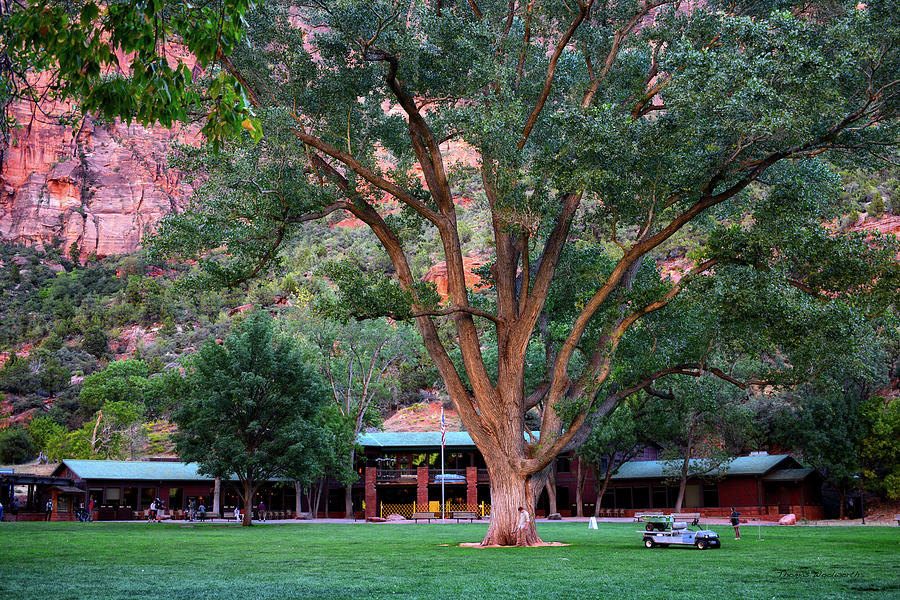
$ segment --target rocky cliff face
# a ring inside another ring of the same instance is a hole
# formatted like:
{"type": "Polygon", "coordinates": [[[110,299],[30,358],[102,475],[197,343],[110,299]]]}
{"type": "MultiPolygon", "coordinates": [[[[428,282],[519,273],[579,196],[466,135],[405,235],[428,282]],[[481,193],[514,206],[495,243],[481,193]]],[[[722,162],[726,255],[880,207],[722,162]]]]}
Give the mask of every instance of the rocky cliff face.
{"type": "Polygon", "coordinates": [[[101,256],[131,252],[139,246],[141,236],[160,218],[177,207],[185,192],[178,173],[166,168],[167,147],[174,138],[191,143],[197,136],[183,131],[104,122],[87,117],[76,127],[60,124],[58,117],[66,107],[58,105],[37,106],[21,103],[13,108],[21,128],[15,131],[0,174],[0,237],[5,240],[46,247],[57,244],[67,252],[72,242],[77,243],[83,257],[91,253],[101,256]]]}

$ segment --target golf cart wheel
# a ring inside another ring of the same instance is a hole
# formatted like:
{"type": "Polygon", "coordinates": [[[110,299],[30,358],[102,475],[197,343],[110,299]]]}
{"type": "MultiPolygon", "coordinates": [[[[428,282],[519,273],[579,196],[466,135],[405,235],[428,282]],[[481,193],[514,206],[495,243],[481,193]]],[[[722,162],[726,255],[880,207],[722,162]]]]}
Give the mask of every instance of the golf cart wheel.
{"type": "Polygon", "coordinates": [[[650,549],[655,547],[656,545],[652,538],[648,537],[644,537],[644,544],[646,548],[650,549]]]}
{"type": "Polygon", "coordinates": [[[652,531],[654,529],[654,525],[651,523],[647,523],[646,527],[644,528],[648,531],[652,531]]]}
{"type": "Polygon", "coordinates": [[[696,545],[699,550],[704,550],[708,548],[709,547],[709,543],[705,540],[697,540],[696,545]]]}

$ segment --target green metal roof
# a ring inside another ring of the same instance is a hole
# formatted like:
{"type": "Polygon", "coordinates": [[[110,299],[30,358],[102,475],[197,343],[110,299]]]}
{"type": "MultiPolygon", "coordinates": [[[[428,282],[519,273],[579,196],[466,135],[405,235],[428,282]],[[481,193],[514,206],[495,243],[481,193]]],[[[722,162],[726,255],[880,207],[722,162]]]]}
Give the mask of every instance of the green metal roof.
{"type": "MultiPolygon", "coordinates": [[[[423,448],[433,447],[440,448],[441,444],[441,432],[374,432],[360,434],[358,438],[359,444],[365,447],[400,448],[414,447],[423,448]]],[[[474,448],[475,444],[467,432],[445,432],[445,447],[469,447],[474,448]]]]}
{"type": "MultiPolygon", "coordinates": [[[[740,475],[763,475],[786,460],[791,459],[790,455],[756,455],[738,457],[728,464],[725,469],[712,471],[708,475],[713,476],[722,475],[722,471],[729,476],[740,475]]],[[[631,461],[622,465],[612,479],[622,480],[627,479],[660,479],[672,476],[672,464],[679,461],[631,461]],[[670,467],[667,473],[664,467],[667,463],[670,467]]],[[[691,461],[692,466],[697,465],[701,462],[693,459],[691,461]]]]}
{"type": "MultiPolygon", "coordinates": [[[[357,439],[359,444],[365,447],[388,448],[406,448],[439,449],[441,445],[441,432],[372,432],[360,434],[357,439]]],[[[457,448],[476,448],[470,435],[466,432],[446,432],[445,446],[457,448]]],[[[540,432],[536,431],[533,434],[537,439],[540,432]]]]}
{"type": "Polygon", "coordinates": [[[763,477],[763,481],[786,481],[791,482],[803,480],[814,472],[814,469],[810,468],[799,468],[797,469],[783,469],[777,470],[763,477]]]}
{"type": "Polygon", "coordinates": [[[213,480],[213,478],[199,473],[197,463],[170,462],[164,461],[125,461],[103,460],[85,460],[65,459],[61,463],[66,466],[80,479],[140,480],[213,480]]]}

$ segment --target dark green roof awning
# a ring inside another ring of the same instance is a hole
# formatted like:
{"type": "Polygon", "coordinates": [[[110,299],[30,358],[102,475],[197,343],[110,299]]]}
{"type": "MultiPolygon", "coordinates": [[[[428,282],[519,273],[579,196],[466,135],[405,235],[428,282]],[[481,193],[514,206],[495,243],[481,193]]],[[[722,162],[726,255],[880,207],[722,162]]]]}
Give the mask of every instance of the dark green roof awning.
{"type": "MultiPolygon", "coordinates": [[[[423,450],[439,450],[441,446],[441,433],[437,432],[381,432],[361,433],[357,439],[358,443],[365,447],[390,448],[419,448],[423,450]]],[[[445,447],[462,448],[476,448],[470,435],[466,432],[446,432],[445,437],[445,447]]],[[[535,438],[539,437],[539,432],[532,432],[535,438]]]]}
{"type": "Polygon", "coordinates": [[[814,469],[808,468],[804,469],[783,469],[777,470],[763,477],[762,480],[767,482],[780,481],[793,482],[802,480],[814,473],[814,469]]]}
{"type": "MultiPolygon", "coordinates": [[[[792,460],[789,455],[755,455],[738,457],[723,468],[704,474],[708,476],[764,475],[784,461],[792,460]]],[[[676,467],[680,467],[681,461],[631,461],[622,465],[612,478],[616,480],[635,479],[660,479],[672,477],[676,467]]],[[[698,467],[699,461],[691,460],[692,467],[698,467]]]]}

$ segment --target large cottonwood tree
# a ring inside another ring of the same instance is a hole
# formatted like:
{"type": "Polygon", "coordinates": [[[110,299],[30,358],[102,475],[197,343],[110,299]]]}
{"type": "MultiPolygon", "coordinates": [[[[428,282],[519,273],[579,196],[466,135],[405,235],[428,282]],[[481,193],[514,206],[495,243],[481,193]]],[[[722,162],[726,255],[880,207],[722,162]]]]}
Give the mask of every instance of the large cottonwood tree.
{"type": "MultiPolygon", "coordinates": [[[[357,315],[414,319],[468,432],[485,458],[491,479],[492,519],[484,544],[512,544],[517,505],[533,507],[548,467],[560,451],[578,442],[589,416],[607,414],[624,398],[669,374],[713,373],[742,386],[779,360],[759,361],[756,369],[734,370],[734,350],[765,346],[771,358],[782,356],[776,335],[758,335],[750,323],[762,322],[801,349],[806,324],[829,315],[851,320],[857,292],[896,284],[891,244],[878,238],[866,244],[817,228],[836,183],[825,157],[883,155],[897,140],[900,28],[891,2],[713,0],[698,8],[676,0],[400,2],[376,0],[272,1],[246,12],[243,41],[202,48],[211,59],[210,113],[217,114],[229,74],[254,110],[266,135],[259,144],[238,140],[219,155],[190,156],[209,179],[197,189],[195,211],[164,226],[159,249],[196,255],[226,243],[234,262],[207,260],[208,273],[231,281],[260,274],[298,224],[343,210],[371,227],[393,264],[391,276],[335,267],[330,274],[357,315]],[[480,195],[489,208],[493,261],[488,269],[489,299],[474,298],[467,289],[456,202],[458,175],[449,168],[443,143],[464,141],[476,152],[480,195]],[[447,262],[449,300],[443,305],[411,268],[409,257],[421,235],[437,236],[447,262]],[[697,250],[692,267],[676,282],[660,278],[650,258],[688,231],[697,250]],[[681,297],[695,286],[716,293],[722,329],[681,297]],[[452,322],[461,361],[455,362],[435,323],[444,317],[452,322]],[[525,413],[541,405],[541,439],[525,438],[525,413]],[[544,361],[527,361],[534,343],[544,343],[544,361]],[[777,323],[765,312],[775,306],[788,321],[777,323]]],[[[152,3],[152,22],[185,33],[176,4],[152,3]]],[[[246,7],[244,2],[225,2],[222,14],[246,7]]],[[[796,373],[805,365],[800,358],[786,363],[796,373]]],[[[533,528],[526,543],[541,542],[533,528]]],[[[258,138],[254,120],[244,126],[258,138]]]]}

